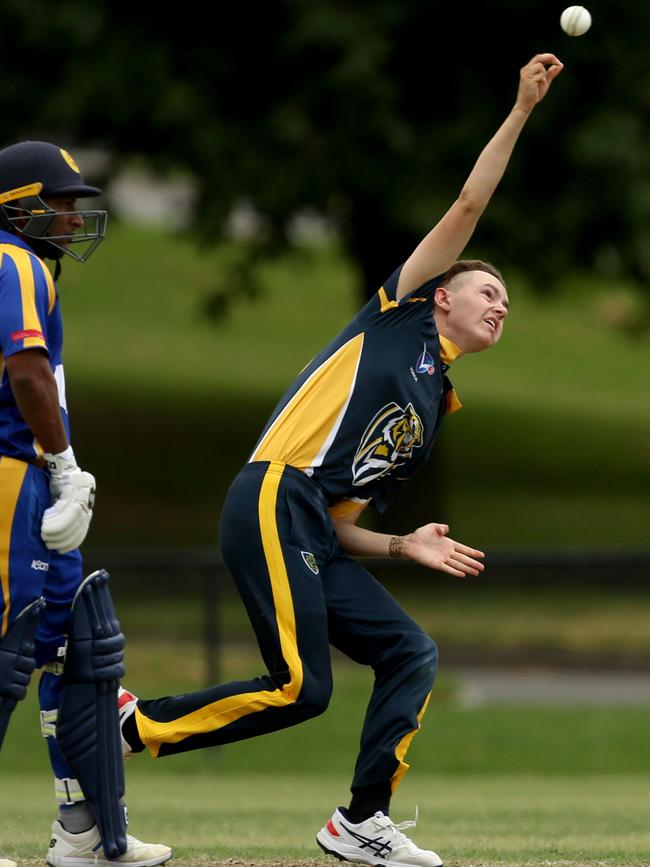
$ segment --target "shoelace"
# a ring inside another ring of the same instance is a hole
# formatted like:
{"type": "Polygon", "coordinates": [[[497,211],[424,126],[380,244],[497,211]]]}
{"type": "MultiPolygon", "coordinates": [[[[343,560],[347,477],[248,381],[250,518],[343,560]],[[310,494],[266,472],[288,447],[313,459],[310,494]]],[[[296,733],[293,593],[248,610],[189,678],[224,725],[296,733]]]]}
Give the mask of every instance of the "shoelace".
{"type": "Polygon", "coordinates": [[[397,831],[404,831],[408,828],[415,828],[418,822],[418,816],[421,814],[418,806],[416,803],[415,808],[415,815],[412,819],[408,819],[404,822],[394,822],[390,817],[383,814],[381,816],[377,816],[377,819],[386,819],[387,821],[384,827],[389,828],[393,828],[397,831]]]}
{"type": "Polygon", "coordinates": [[[415,810],[415,815],[413,820],[406,820],[398,824],[393,823],[395,828],[399,830],[404,830],[408,828],[412,828],[416,827],[419,816],[419,807],[416,803],[415,810]]]}
{"type": "Polygon", "coordinates": [[[406,820],[399,823],[394,823],[387,815],[378,815],[376,819],[380,827],[386,830],[394,831],[396,841],[411,848],[417,848],[413,842],[401,832],[407,829],[416,827],[419,814],[419,808],[417,804],[415,810],[415,815],[413,820],[406,820]]]}

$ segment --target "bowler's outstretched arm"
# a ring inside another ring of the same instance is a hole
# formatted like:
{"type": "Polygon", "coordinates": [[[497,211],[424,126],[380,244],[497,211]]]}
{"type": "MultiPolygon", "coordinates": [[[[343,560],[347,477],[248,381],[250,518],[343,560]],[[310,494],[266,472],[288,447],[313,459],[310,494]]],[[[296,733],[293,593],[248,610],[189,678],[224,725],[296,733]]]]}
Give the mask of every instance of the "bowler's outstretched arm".
{"type": "Polygon", "coordinates": [[[404,265],[399,280],[396,296],[398,300],[432,278],[445,272],[461,255],[504,173],[518,138],[533,109],[545,96],[552,82],[562,70],[563,65],[555,55],[548,53],[535,55],[520,71],[520,81],[515,105],[497,132],[484,148],[464,185],[458,198],[442,218],[416,248],[404,265]]]}

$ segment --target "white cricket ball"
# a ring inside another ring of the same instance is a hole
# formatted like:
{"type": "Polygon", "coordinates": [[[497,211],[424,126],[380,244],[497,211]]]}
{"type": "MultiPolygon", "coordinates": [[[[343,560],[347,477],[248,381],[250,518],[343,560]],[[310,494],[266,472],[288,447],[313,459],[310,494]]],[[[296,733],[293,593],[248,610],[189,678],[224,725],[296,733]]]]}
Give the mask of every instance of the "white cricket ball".
{"type": "Polygon", "coordinates": [[[592,22],[591,16],[588,10],[582,6],[570,6],[563,11],[561,15],[560,22],[562,28],[569,36],[578,36],[582,35],[588,31],[592,22]]]}

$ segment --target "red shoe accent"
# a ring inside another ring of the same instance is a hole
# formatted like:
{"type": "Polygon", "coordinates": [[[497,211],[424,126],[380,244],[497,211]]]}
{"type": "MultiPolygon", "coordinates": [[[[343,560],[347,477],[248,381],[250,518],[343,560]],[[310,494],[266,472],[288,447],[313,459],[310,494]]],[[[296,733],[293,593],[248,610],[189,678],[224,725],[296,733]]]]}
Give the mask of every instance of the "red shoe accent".
{"type": "Polygon", "coordinates": [[[334,836],[340,836],[330,818],[328,821],[326,826],[329,833],[334,836]]]}
{"type": "Polygon", "coordinates": [[[137,700],[136,696],[125,689],[121,687],[118,696],[118,709],[122,709],[122,707],[130,701],[137,700]]]}

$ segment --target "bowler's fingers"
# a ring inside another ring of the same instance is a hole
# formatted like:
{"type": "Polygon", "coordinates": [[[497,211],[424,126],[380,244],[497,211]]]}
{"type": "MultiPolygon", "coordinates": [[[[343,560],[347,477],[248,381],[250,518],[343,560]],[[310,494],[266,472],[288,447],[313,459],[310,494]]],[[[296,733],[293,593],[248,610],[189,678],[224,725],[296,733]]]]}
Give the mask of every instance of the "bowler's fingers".
{"type": "Polygon", "coordinates": [[[546,66],[550,66],[562,68],[563,64],[553,53],[541,53],[535,55],[529,62],[528,66],[531,66],[535,64],[540,63],[546,66]]]}
{"type": "MultiPolygon", "coordinates": [[[[530,80],[538,84],[544,84],[549,85],[554,79],[563,69],[563,64],[556,58],[557,62],[547,66],[541,61],[533,59],[522,71],[522,77],[530,80]]],[[[544,56],[554,57],[554,55],[541,55],[544,56]]]]}
{"type": "Polygon", "coordinates": [[[454,547],[449,557],[449,561],[454,568],[462,571],[463,575],[469,575],[476,576],[483,572],[485,567],[483,563],[477,558],[485,558],[484,552],[469,547],[460,543],[454,542],[454,547]]]}
{"type": "Polygon", "coordinates": [[[564,67],[561,63],[558,65],[553,65],[546,70],[546,76],[549,83],[557,77],[560,73],[564,67]]]}
{"type": "Polygon", "coordinates": [[[443,563],[435,567],[440,571],[443,571],[456,577],[463,578],[468,574],[466,571],[462,571],[447,563],[443,563]]]}
{"type": "Polygon", "coordinates": [[[453,543],[455,551],[475,558],[477,557],[481,558],[485,558],[485,553],[479,550],[454,541],[453,543]]]}
{"type": "Polygon", "coordinates": [[[460,568],[466,567],[475,574],[484,571],[485,567],[483,563],[473,558],[455,551],[451,558],[452,562],[460,568]]]}
{"type": "Polygon", "coordinates": [[[431,568],[446,572],[456,577],[462,578],[469,575],[476,576],[484,569],[483,565],[477,561],[463,555],[460,555],[455,552],[451,552],[445,559],[437,557],[431,559],[428,564],[431,568]]]}
{"type": "Polygon", "coordinates": [[[547,69],[541,66],[539,68],[530,70],[529,80],[538,85],[550,85],[550,83],[556,76],[561,69],[554,67],[547,69]],[[551,70],[557,70],[554,72],[551,70]]]}

